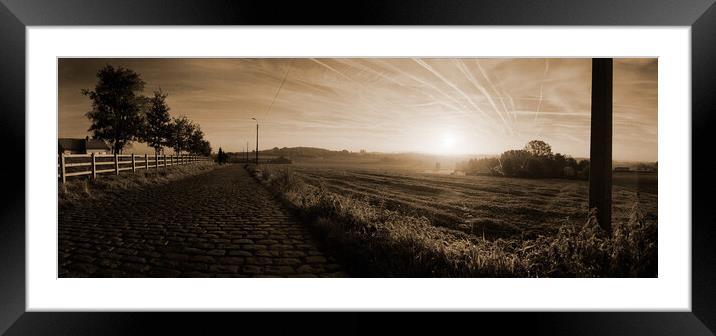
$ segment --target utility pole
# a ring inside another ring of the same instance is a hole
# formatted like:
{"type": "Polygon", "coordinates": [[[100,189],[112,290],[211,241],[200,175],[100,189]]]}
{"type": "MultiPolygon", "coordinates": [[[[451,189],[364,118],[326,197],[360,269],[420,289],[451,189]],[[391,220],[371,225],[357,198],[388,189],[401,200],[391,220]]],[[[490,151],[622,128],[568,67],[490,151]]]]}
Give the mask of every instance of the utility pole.
{"type": "Polygon", "coordinates": [[[612,182],[612,126],[613,82],[613,58],[593,58],[592,63],[591,123],[590,148],[589,193],[589,210],[596,208],[598,223],[607,232],[611,232],[612,182]]]}
{"type": "Polygon", "coordinates": [[[258,122],[256,118],[250,118],[253,120],[257,122],[256,125],[256,150],[255,155],[256,165],[258,168],[259,162],[259,152],[258,154],[259,148],[259,142],[258,144],[259,136],[259,126],[258,122]]]}

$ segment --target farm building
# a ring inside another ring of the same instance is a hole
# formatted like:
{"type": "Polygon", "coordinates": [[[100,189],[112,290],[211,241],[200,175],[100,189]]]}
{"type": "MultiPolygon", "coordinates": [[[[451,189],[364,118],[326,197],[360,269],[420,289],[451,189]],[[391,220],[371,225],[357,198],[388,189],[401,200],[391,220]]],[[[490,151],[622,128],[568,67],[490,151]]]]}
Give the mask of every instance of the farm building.
{"type": "Polygon", "coordinates": [[[58,139],[58,154],[89,154],[93,153],[98,154],[109,154],[111,151],[110,147],[103,141],[87,137],[83,139],[69,138],[62,138],[58,139]]]}
{"type": "Polygon", "coordinates": [[[627,172],[631,171],[629,167],[619,166],[614,168],[614,172],[627,172]]]}

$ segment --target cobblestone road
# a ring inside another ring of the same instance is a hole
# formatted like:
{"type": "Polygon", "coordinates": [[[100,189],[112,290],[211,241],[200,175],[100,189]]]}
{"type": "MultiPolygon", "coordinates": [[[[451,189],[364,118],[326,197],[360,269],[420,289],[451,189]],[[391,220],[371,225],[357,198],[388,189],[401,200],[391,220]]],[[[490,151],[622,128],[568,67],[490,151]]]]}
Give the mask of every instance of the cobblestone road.
{"type": "Polygon", "coordinates": [[[125,192],[119,195],[89,202],[81,206],[59,209],[59,277],[236,277],[269,276],[286,277],[345,276],[340,266],[319,251],[303,225],[294,219],[241,166],[226,166],[206,173],[163,185],[125,192]]]}

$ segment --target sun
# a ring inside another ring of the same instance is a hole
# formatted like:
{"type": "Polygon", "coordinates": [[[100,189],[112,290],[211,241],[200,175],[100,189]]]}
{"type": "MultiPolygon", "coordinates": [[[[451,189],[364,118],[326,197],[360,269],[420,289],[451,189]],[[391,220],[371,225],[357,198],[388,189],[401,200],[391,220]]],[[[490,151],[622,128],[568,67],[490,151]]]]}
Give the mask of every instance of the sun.
{"type": "Polygon", "coordinates": [[[457,138],[454,133],[449,132],[445,132],[441,137],[442,149],[446,151],[451,152],[455,150],[457,145],[457,138]]]}
{"type": "Polygon", "coordinates": [[[443,128],[434,130],[427,136],[415,139],[423,143],[422,147],[426,152],[439,155],[455,155],[464,152],[466,143],[466,140],[463,133],[456,129],[452,128],[443,128]]]}

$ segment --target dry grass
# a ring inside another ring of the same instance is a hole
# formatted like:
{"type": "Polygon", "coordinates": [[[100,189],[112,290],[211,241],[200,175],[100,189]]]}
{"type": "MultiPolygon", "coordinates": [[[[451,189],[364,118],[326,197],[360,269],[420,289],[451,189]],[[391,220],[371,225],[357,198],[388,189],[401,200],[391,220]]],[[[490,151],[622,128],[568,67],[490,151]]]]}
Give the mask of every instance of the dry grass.
{"type": "Polygon", "coordinates": [[[552,235],[541,235],[534,239],[508,238],[492,239],[436,225],[424,216],[407,215],[397,210],[356,197],[349,193],[340,194],[330,190],[320,180],[316,183],[305,183],[300,175],[295,174],[288,168],[272,168],[264,165],[258,172],[250,165],[249,170],[275,192],[280,199],[305,219],[327,247],[343,259],[352,274],[356,276],[447,277],[656,277],[656,223],[645,219],[638,202],[634,202],[628,220],[615,222],[612,234],[608,235],[599,228],[593,215],[588,217],[582,224],[565,223],[552,235]]]}
{"type": "MultiPolygon", "coordinates": [[[[433,225],[446,227],[472,234],[485,235],[490,238],[535,238],[540,235],[551,235],[557,233],[558,228],[567,224],[577,225],[583,223],[587,213],[588,182],[559,179],[531,179],[482,176],[455,176],[420,173],[382,168],[370,169],[366,167],[356,168],[297,164],[292,167],[293,173],[306,183],[312,185],[324,185],[327,191],[368,202],[373,206],[382,207],[415,217],[426,217],[433,225]]],[[[646,187],[620,181],[614,188],[614,221],[627,221],[635,198],[639,200],[647,221],[657,222],[657,193],[645,192],[646,187]]]]}
{"type": "Polygon", "coordinates": [[[58,199],[60,207],[71,206],[79,204],[89,199],[97,199],[128,190],[142,188],[147,186],[164,184],[176,180],[210,171],[219,166],[213,162],[209,161],[186,165],[182,165],[163,168],[137,171],[136,173],[123,173],[119,175],[104,174],[98,176],[96,180],[92,180],[89,178],[71,178],[64,184],[60,183],[58,190],[58,199]]]}

